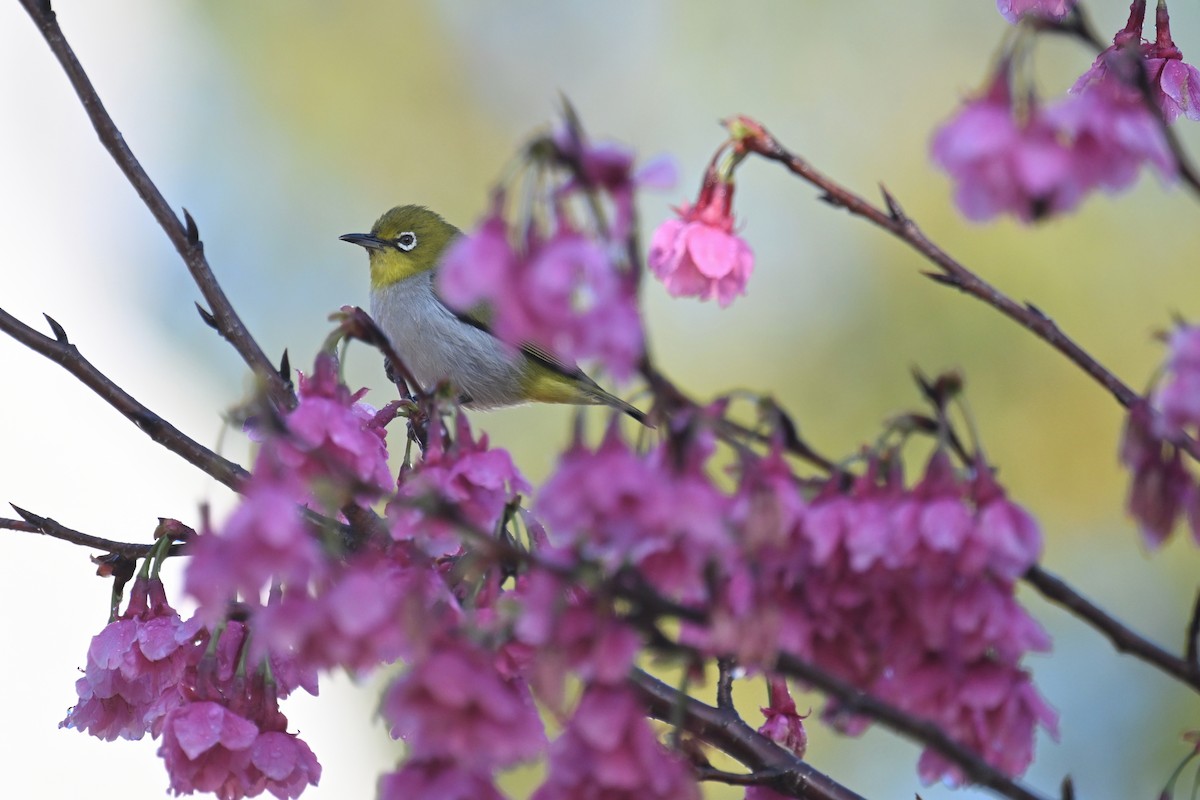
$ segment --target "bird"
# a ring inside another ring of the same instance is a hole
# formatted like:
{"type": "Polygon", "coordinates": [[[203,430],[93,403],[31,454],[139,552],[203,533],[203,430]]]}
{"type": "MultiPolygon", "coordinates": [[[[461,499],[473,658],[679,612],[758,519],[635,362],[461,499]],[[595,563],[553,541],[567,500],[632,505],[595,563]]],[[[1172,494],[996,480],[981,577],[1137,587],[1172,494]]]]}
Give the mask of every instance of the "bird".
{"type": "Polygon", "coordinates": [[[369,257],[371,315],[412,374],[426,390],[447,379],[458,393],[464,406],[486,409],[536,402],[609,406],[649,426],[644,412],[608,392],[577,367],[530,343],[514,347],[498,339],[488,328],[479,310],[464,313],[449,308],[436,293],[436,272],[442,258],[461,231],[438,214],[421,205],[399,205],[382,214],[368,233],[343,234],[339,239],[365,248],[369,257]]]}

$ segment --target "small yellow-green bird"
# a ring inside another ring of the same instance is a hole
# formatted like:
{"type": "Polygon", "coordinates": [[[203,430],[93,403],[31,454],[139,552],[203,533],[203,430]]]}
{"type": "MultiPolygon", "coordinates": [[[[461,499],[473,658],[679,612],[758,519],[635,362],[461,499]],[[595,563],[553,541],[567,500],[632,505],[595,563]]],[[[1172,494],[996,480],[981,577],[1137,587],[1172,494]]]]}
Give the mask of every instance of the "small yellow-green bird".
{"type": "Polygon", "coordinates": [[[402,205],[385,212],[374,224],[370,233],[343,234],[339,239],[364,247],[369,255],[371,314],[415,378],[427,389],[445,378],[463,395],[463,403],[482,409],[532,402],[603,405],[617,409],[646,424],[645,413],[605,391],[581,370],[534,346],[511,347],[495,337],[477,315],[454,312],[435,293],[435,272],[444,253],[460,231],[437,214],[420,205],[402,205]]]}

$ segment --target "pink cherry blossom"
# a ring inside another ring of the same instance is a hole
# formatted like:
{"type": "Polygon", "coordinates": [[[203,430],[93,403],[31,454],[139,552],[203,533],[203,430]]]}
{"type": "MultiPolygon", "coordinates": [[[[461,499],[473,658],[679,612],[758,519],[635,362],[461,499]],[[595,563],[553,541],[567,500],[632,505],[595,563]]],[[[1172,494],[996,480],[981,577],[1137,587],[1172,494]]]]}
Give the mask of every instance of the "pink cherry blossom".
{"type": "Polygon", "coordinates": [[[388,464],[384,425],[394,414],[377,415],[374,409],[359,401],[366,389],[353,393],[338,380],[336,360],[328,353],[318,355],[312,376],[300,376],[297,407],[285,417],[286,434],[268,437],[261,460],[269,458],[305,485],[317,480],[325,484],[345,484],[361,503],[368,503],[393,487],[393,479],[388,464]]]}
{"type": "Polygon", "coordinates": [[[380,780],[378,800],[504,800],[504,796],[497,790],[488,774],[465,769],[451,761],[434,759],[430,760],[408,760],[398,771],[384,775],[380,780]]]}
{"type": "Polygon", "coordinates": [[[1136,0],[1132,3],[1127,24],[1114,38],[1114,45],[1103,52],[1091,69],[1080,81],[1103,78],[1119,51],[1125,51],[1125,82],[1137,90],[1140,96],[1141,89],[1133,80],[1131,65],[1134,61],[1140,61],[1155,99],[1166,121],[1171,123],[1181,114],[1193,120],[1200,120],[1200,71],[1182,60],[1182,51],[1175,45],[1170,30],[1169,12],[1166,5],[1160,2],[1156,11],[1156,40],[1151,43],[1142,43],[1141,34],[1146,8],[1146,0],[1136,0]]]}
{"type": "Polygon", "coordinates": [[[615,142],[592,143],[585,140],[578,127],[567,124],[554,131],[553,140],[561,157],[577,165],[580,173],[559,190],[562,194],[568,194],[582,187],[601,189],[612,202],[615,212],[611,235],[614,240],[623,241],[631,230],[635,219],[634,200],[635,191],[640,188],[671,189],[677,180],[677,169],[673,159],[664,155],[653,159],[634,171],[635,154],[631,149],[615,142]]]}
{"type": "MultiPolygon", "coordinates": [[[[1144,542],[1149,549],[1156,549],[1168,539],[1180,517],[1187,512],[1194,539],[1200,544],[1200,495],[1195,479],[1184,464],[1181,451],[1162,435],[1178,429],[1164,423],[1149,403],[1143,400],[1131,405],[1122,436],[1120,451],[1120,461],[1131,473],[1131,481],[1127,496],[1126,510],[1137,523],[1144,542]]],[[[1171,397],[1158,399],[1169,403],[1171,397]]]]}
{"type": "Polygon", "coordinates": [[[1091,185],[1114,191],[1126,188],[1135,180],[1143,164],[1150,163],[1166,181],[1175,178],[1177,165],[1161,129],[1161,124],[1144,101],[1131,70],[1142,68],[1136,46],[1128,45],[1121,48],[1111,48],[1100,55],[1092,68],[1081,77],[1072,88],[1070,95],[1046,110],[1047,116],[1069,141],[1081,178],[1091,185]]]}
{"type": "Polygon", "coordinates": [[[218,700],[251,720],[270,722],[269,727],[279,727],[274,720],[283,718],[278,713],[278,700],[301,688],[314,696],[318,694],[317,669],[297,661],[291,654],[276,651],[263,655],[247,624],[236,620],[228,620],[204,634],[211,636],[203,653],[185,674],[185,692],[192,698],[202,700],[218,700]]]}
{"type": "Polygon", "coordinates": [[[160,580],[138,577],[133,586],[127,609],[93,638],[89,647],[85,674],[75,683],[79,699],[60,726],[88,732],[102,739],[139,739],[148,732],[157,737],[166,713],[185,702],[181,684],[190,659],[194,657],[200,621],[183,622],[167,602],[160,580]]]}
{"type": "Polygon", "coordinates": [[[669,751],[657,740],[638,701],[627,687],[588,686],[563,733],[550,748],[548,775],[531,800],[575,800],[579,798],[604,798],[608,800],[699,800],[700,792],[685,761],[678,755],[669,751]]]}
{"type": "Polygon", "coordinates": [[[401,474],[398,491],[388,506],[387,514],[393,538],[399,541],[415,541],[427,554],[437,557],[459,552],[462,542],[460,524],[426,512],[431,504],[445,503],[466,523],[478,532],[494,534],[506,507],[515,496],[531,491],[531,487],[516,467],[510,454],[505,450],[490,447],[485,433],[475,440],[465,415],[460,410],[455,419],[455,436],[448,446],[440,435],[432,436],[419,464],[401,474]]]}
{"type": "Polygon", "coordinates": [[[722,308],[727,307],[738,294],[744,295],[755,262],[751,248],[734,230],[734,221],[731,211],[734,189],[733,181],[719,179],[711,169],[704,181],[699,197],[694,205],[685,204],[677,209],[678,218],[665,220],[653,234],[648,260],[649,268],[665,285],[669,294],[676,297],[699,297],[704,300],[716,299],[722,308]]]}
{"type": "Polygon", "coordinates": [[[447,636],[416,660],[388,689],[382,705],[382,714],[391,726],[392,736],[406,740],[409,754],[418,759],[448,759],[468,769],[489,770],[536,758],[545,748],[546,742],[543,726],[527,686],[521,681],[500,676],[490,653],[460,638],[447,636]]]}
{"type": "Polygon", "coordinates": [[[642,644],[642,636],[578,587],[570,587],[560,576],[539,568],[521,577],[514,593],[520,609],[513,632],[516,641],[532,650],[525,660],[525,671],[538,698],[555,710],[561,710],[568,670],[582,680],[595,684],[615,684],[625,680],[642,644]]]}
{"type": "Polygon", "coordinates": [[[1022,16],[1027,15],[1052,19],[1060,19],[1066,16],[1076,4],[1077,0],[997,0],[996,4],[999,11],[1009,22],[1017,22],[1022,16]]]}
{"type": "Polygon", "coordinates": [[[807,747],[807,735],[802,722],[805,715],[799,715],[784,678],[776,676],[768,676],[768,706],[760,709],[765,718],[763,725],[759,727],[758,732],[790,751],[800,758],[804,757],[807,747]]]}
{"type": "Polygon", "coordinates": [[[1160,438],[1169,439],[1176,437],[1181,430],[1194,434],[1200,431],[1200,326],[1181,324],[1175,328],[1170,337],[1165,377],[1156,387],[1151,397],[1151,404],[1157,413],[1153,421],[1155,432],[1160,438]]]}
{"type": "Polygon", "coordinates": [[[254,620],[255,644],[269,652],[291,654],[296,663],[311,669],[330,669],[339,665],[357,677],[406,655],[411,656],[417,648],[445,626],[455,622],[459,613],[457,603],[439,574],[424,567],[410,566],[370,549],[329,574],[311,594],[306,590],[282,592],[256,613],[254,620]]]}
{"type": "Polygon", "coordinates": [[[663,595],[682,601],[702,600],[708,591],[704,573],[709,564],[719,563],[733,547],[723,518],[729,500],[715,488],[701,466],[708,453],[705,445],[694,443],[682,459],[665,444],[642,456],[630,449],[614,424],[595,452],[578,443],[564,454],[554,475],[544,484],[535,504],[535,512],[552,532],[556,544],[577,548],[587,557],[596,559],[613,571],[629,564],[638,568],[642,576],[663,595]]]}
{"type": "MultiPolygon", "coordinates": [[[[904,488],[898,468],[874,461],[848,494],[834,481],[810,503],[786,553],[757,575],[757,586],[778,596],[778,646],[919,717],[929,719],[1010,775],[1020,774],[1030,762],[1036,728],[1054,729],[1054,715],[1036,693],[1020,661],[1026,653],[1048,648],[1048,636],[1015,600],[1015,580],[1039,556],[1041,540],[1035,523],[1025,510],[1007,499],[989,471],[968,482],[960,478],[944,451],[937,451],[916,487],[904,488]]],[[[829,721],[849,733],[860,733],[869,722],[830,703],[822,712],[829,721]]],[[[925,780],[960,777],[950,766],[927,754],[921,763],[925,780]]]]}
{"type": "Polygon", "coordinates": [[[163,727],[163,741],[159,750],[170,776],[171,790],[176,794],[190,794],[198,791],[215,793],[224,800],[238,800],[268,791],[281,800],[298,797],[307,786],[318,784],[321,772],[320,765],[306,744],[297,737],[280,731],[262,730],[253,722],[215,702],[203,701],[180,706],[168,714],[163,727]]]}
{"type": "Polygon", "coordinates": [[[275,581],[303,587],[325,569],[325,559],[315,534],[303,517],[292,486],[263,473],[256,473],[248,483],[241,503],[218,532],[205,530],[189,544],[190,557],[185,576],[185,590],[199,601],[201,614],[206,620],[215,621],[223,617],[227,603],[237,595],[252,605],[260,604],[262,591],[275,581]]]}
{"type": "Polygon", "coordinates": [[[1078,205],[1085,187],[1076,175],[1074,158],[1035,99],[1029,96],[1019,112],[1014,106],[1009,65],[1004,63],[983,95],[970,101],[936,133],[931,145],[932,160],[955,178],[955,203],[968,219],[982,221],[1010,212],[1025,223],[1050,215],[1068,212],[1078,205]]]}

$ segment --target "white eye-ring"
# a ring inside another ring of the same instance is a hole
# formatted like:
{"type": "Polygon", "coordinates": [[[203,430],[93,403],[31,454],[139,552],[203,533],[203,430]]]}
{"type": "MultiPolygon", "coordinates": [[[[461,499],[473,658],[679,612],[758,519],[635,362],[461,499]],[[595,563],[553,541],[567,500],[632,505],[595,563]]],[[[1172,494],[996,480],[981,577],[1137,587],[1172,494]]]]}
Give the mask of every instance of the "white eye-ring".
{"type": "Polygon", "coordinates": [[[410,251],[417,245],[417,238],[414,232],[403,232],[396,237],[395,244],[398,249],[405,251],[410,251]]]}

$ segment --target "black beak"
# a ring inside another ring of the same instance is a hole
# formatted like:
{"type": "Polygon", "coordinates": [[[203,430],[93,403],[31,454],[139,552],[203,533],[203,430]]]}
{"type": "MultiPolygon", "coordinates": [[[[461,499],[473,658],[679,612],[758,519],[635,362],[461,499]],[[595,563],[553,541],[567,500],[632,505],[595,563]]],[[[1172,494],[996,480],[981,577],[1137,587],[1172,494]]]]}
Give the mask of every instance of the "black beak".
{"type": "Polygon", "coordinates": [[[339,236],[339,240],[356,244],[368,249],[380,249],[385,247],[390,243],[371,234],[352,233],[339,236]]]}

